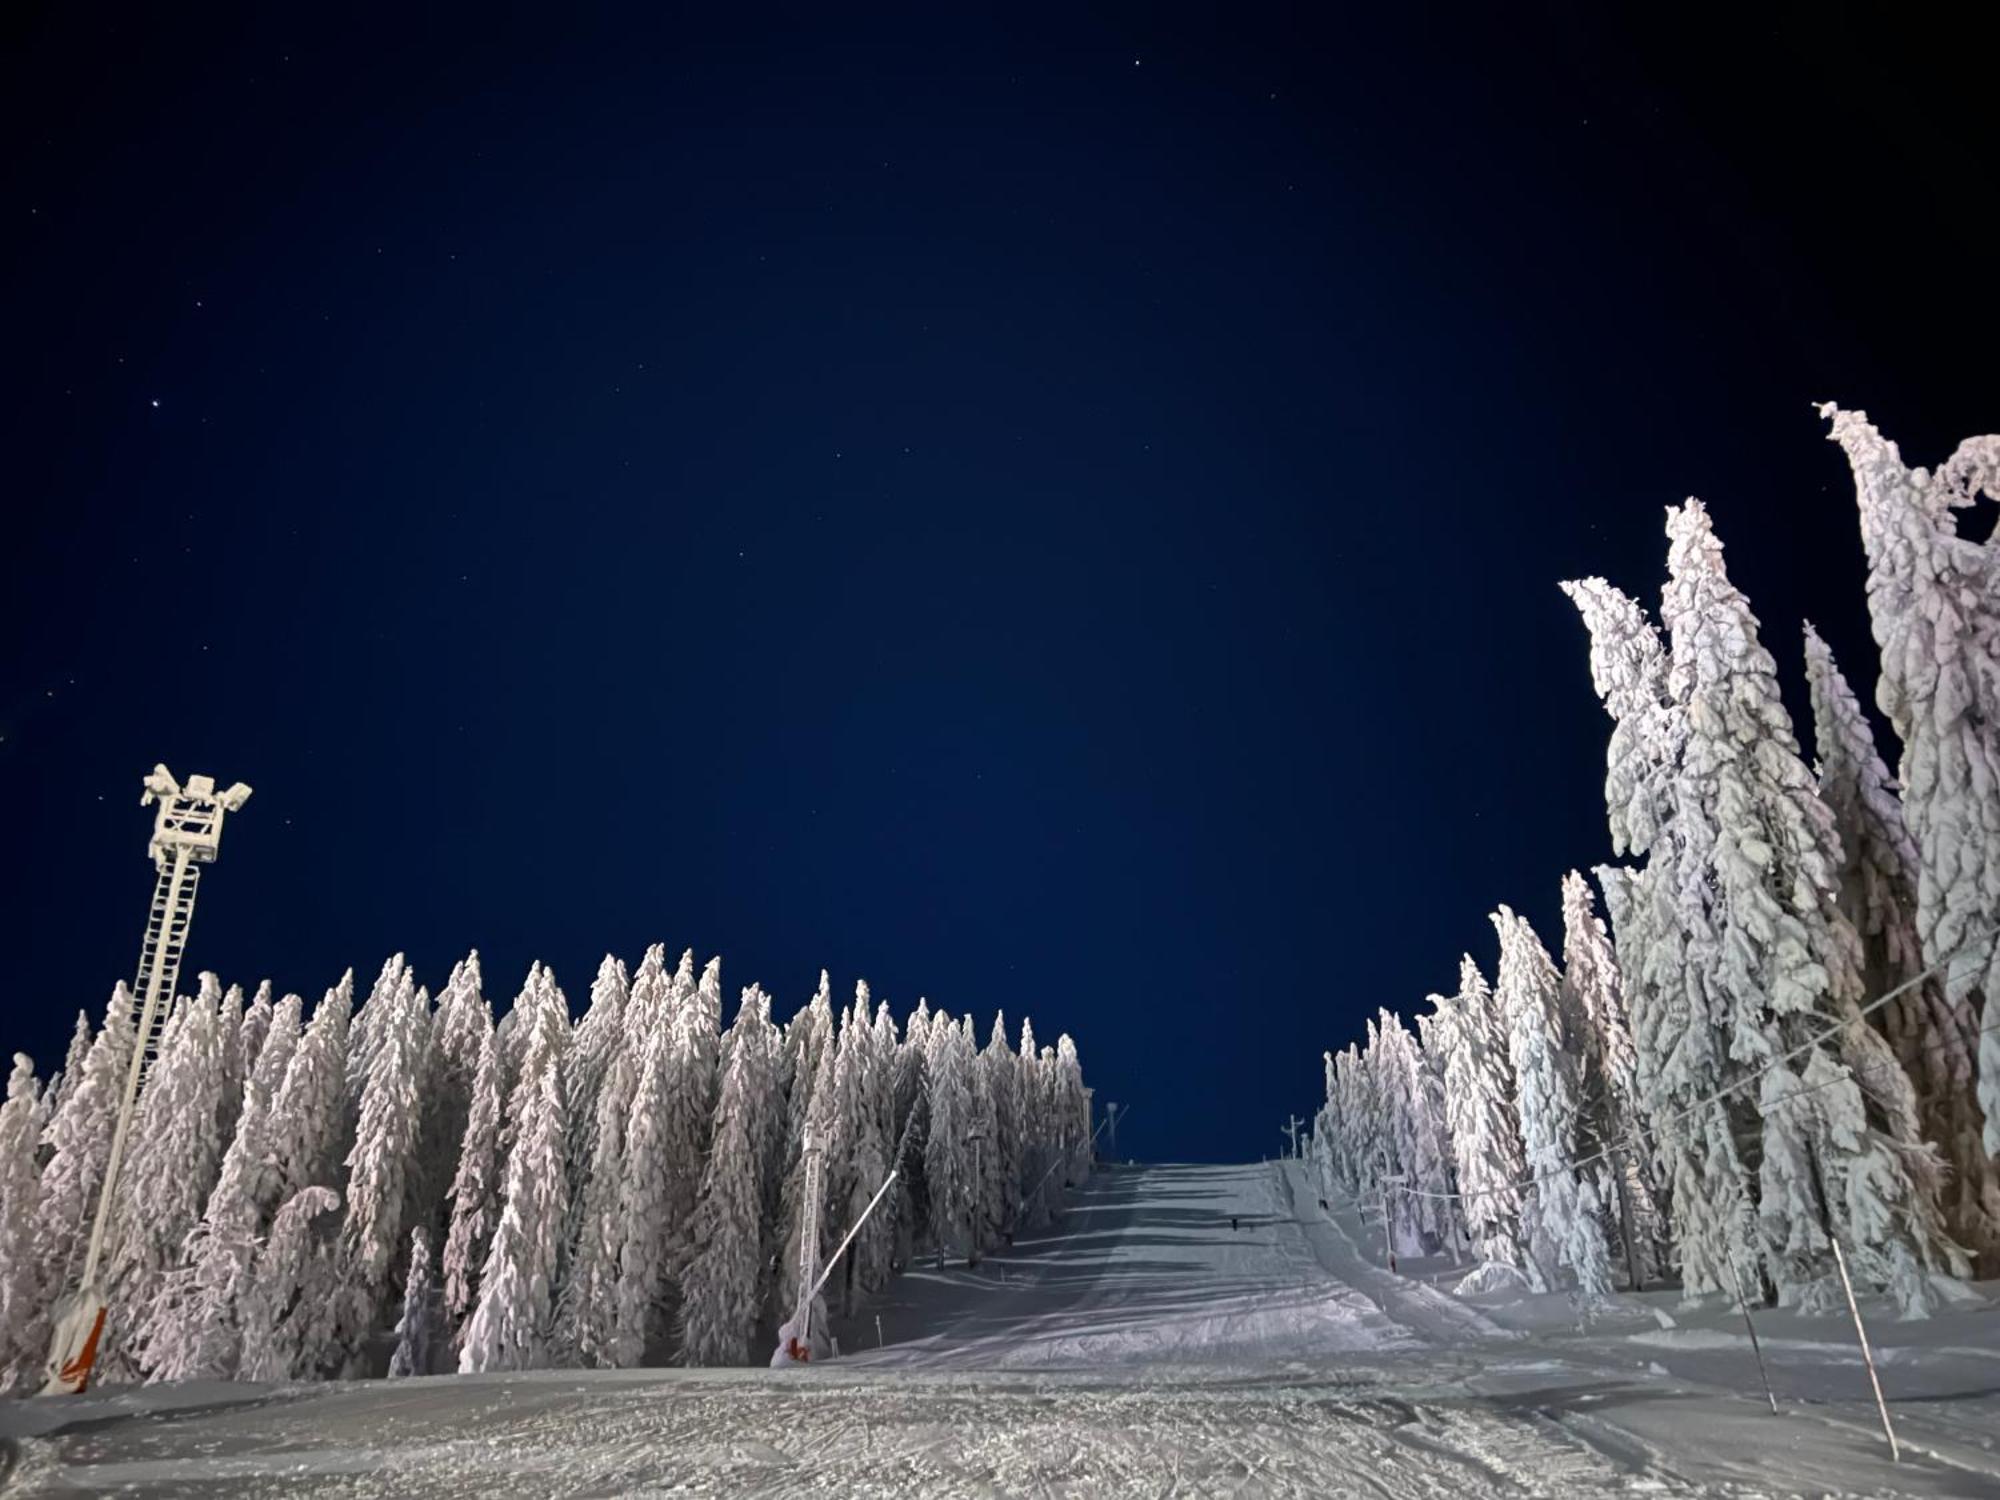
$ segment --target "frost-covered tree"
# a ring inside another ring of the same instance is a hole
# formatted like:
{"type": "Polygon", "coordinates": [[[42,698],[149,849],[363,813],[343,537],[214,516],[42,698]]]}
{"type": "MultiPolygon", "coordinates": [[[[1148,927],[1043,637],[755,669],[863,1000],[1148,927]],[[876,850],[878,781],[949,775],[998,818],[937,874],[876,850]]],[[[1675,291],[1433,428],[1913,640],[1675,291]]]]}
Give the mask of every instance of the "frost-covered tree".
{"type": "Polygon", "coordinates": [[[620,1249],[617,1283],[615,1329],[609,1352],[611,1363],[621,1368],[639,1365],[660,1324],[667,1287],[671,1246],[685,1221],[672,1218],[671,1192],[682,1165],[674,1162],[674,1113],[672,1102],[674,1031],[671,990],[661,989],[655,1002],[641,972],[635,979],[627,1029],[628,1045],[637,1047],[637,1078],[626,1123],[624,1180],[615,1232],[620,1249]]]}
{"type": "Polygon", "coordinates": [[[545,1362],[553,1308],[552,1293],[565,1210],[566,1179],[562,1152],[567,1130],[562,1076],[569,1037],[568,1007],[550,972],[537,963],[515,1007],[526,1030],[519,1079],[509,1100],[508,1125],[511,1142],[503,1178],[503,1206],[480,1278],[477,1306],[464,1330],[459,1363],[461,1373],[535,1368],[545,1362]]]}
{"type": "Polygon", "coordinates": [[[745,1363],[761,1311],[763,1237],[761,1222],[764,1199],[761,1179],[765,1164],[766,1118],[775,1115],[779,1102],[775,1073],[776,1049],[769,1035],[768,998],[755,985],[744,991],[726,1048],[727,1060],[713,1125],[712,1139],[694,1215],[680,1311],[682,1360],[695,1366],[745,1363]]]}
{"type": "Polygon", "coordinates": [[[1676,779],[1675,819],[1682,830],[1680,928],[1690,934],[1684,983],[1701,988],[1737,1068],[1757,1072],[1762,1145],[1756,1192],[1765,1266],[1782,1302],[1832,1307],[1830,1235],[1841,1235],[1856,1274],[1895,1293],[1913,1312],[1930,1299],[1925,1274],[1951,1265],[1956,1252],[1940,1234],[1936,1159],[1918,1136],[1908,1082],[1877,1034],[1860,1019],[1860,943],[1838,905],[1839,843],[1831,812],[1818,798],[1779,696],[1774,663],[1758,642],[1757,621],[1727,574],[1705,507],[1693,500],[1669,511],[1669,578],[1661,610],[1671,643],[1670,689],[1686,706],[1687,738],[1676,779]],[[1795,1102],[1801,1086],[1789,1058],[1810,1044],[1804,1076],[1824,1074],[1811,1055],[1833,1049],[1872,1072],[1870,1088],[1890,1106],[1867,1109],[1858,1090],[1826,1088],[1809,1107],[1795,1102]],[[1819,1040],[1837,1025],[1838,1043],[1819,1040]]]}
{"type": "Polygon", "coordinates": [[[1990,1260],[2000,1252],[2000,1179],[1981,1139],[1982,1119],[1975,1091],[1979,1020],[1965,996],[1949,996],[1942,974],[1927,976],[1917,917],[1920,862],[1902,807],[1859,704],[1820,634],[1805,626],[1805,656],[1814,718],[1819,798],[1834,815],[1843,855],[1839,879],[1839,905],[1861,941],[1863,988],[1870,1000],[1903,988],[1902,995],[1872,1013],[1916,1088],[1925,1138],[1939,1146],[1952,1170],[1942,1205],[1953,1237],[1990,1260]]]}
{"type": "Polygon", "coordinates": [[[322,1231],[319,1221],[339,1208],[339,1194],[324,1186],[306,1186],[287,1199],[276,1214],[271,1231],[259,1253],[250,1288],[239,1307],[243,1336],[240,1375],[245,1380],[275,1382],[315,1378],[327,1366],[333,1334],[330,1311],[339,1280],[333,1235],[322,1231]]]}
{"type": "Polygon", "coordinates": [[[167,1293],[153,1309],[145,1339],[152,1360],[151,1377],[161,1380],[226,1379],[236,1375],[242,1356],[242,1309],[251,1292],[258,1251],[282,1186],[273,1153],[271,1103],[298,1042],[301,1000],[290,993],[269,1009],[262,1042],[245,1083],[242,1109],[202,1215],[183,1246],[180,1267],[169,1276],[167,1293]]]}
{"type": "MultiPolygon", "coordinates": [[[[217,1138],[226,1143],[234,1129],[241,1104],[243,1087],[255,1051],[246,1051],[245,1021],[248,1016],[241,987],[232,984],[221,996],[217,1006],[217,1022],[220,1044],[221,1083],[217,1091],[217,1138]]],[[[204,988],[213,988],[218,982],[212,974],[203,974],[204,988]]],[[[268,1020],[268,990],[267,986],[264,995],[268,1020]]]]}
{"type": "Polygon", "coordinates": [[[1611,1290],[1607,1242],[1595,1173],[1576,1168],[1579,1110],[1573,1064],[1576,1052],[1567,1045],[1561,1025],[1561,982],[1550,957],[1526,920],[1502,905],[1492,918],[1500,939],[1500,961],[1495,996],[1508,1027],[1509,1056],[1514,1074],[1522,1138],[1532,1183],[1523,1200],[1541,1239],[1576,1277],[1579,1291],[1586,1300],[1602,1300],[1611,1290]]]}
{"type": "Polygon", "coordinates": [[[339,1182],[340,1144],[345,1135],[344,1112],[347,1047],[352,1010],[352,975],[350,970],[320,1001],[290,1057],[271,1110],[272,1152],[279,1184],[278,1198],[290,1198],[304,1187],[339,1182]]]}
{"type": "Polygon", "coordinates": [[[438,1342],[438,1294],[427,1233],[421,1224],[411,1230],[409,1263],[404,1285],[402,1308],[395,1330],[396,1342],[387,1372],[390,1378],[432,1374],[438,1342]]]}
{"type": "Polygon", "coordinates": [[[1960,537],[1953,512],[2000,495],[2000,436],[1970,438],[1934,473],[1904,467],[1899,451],[1859,412],[1844,412],[1829,403],[1821,409],[1852,468],[1869,571],[1868,596],[1874,637],[1882,658],[1876,700],[1904,745],[1900,771],[1904,811],[1919,861],[1916,924],[1927,964],[1946,964],[1945,995],[1980,1017],[1978,1098],[1987,1153],[2000,1157],[2000,935],[1993,930],[2000,907],[2000,543],[1960,537]]]}
{"type": "Polygon", "coordinates": [[[993,1118],[993,1138],[988,1147],[984,1213],[985,1221],[995,1233],[1008,1230],[1018,1217],[1022,1170],[1020,1078],[1017,1058],[1008,1041],[1004,1013],[996,1013],[986,1048],[978,1055],[993,1118]]]}
{"type": "Polygon", "coordinates": [[[45,1337],[45,1290],[41,1285],[33,1235],[40,1176],[37,1159],[41,1128],[41,1093],[30,1057],[16,1052],[7,1085],[6,1102],[0,1106],[0,1391],[9,1388],[31,1367],[45,1337]]]}
{"type": "Polygon", "coordinates": [[[465,1130],[450,1195],[449,1231],[443,1256],[446,1314],[455,1325],[469,1316],[475,1303],[480,1269],[485,1263],[494,1228],[499,1220],[501,1180],[501,1131],[503,1120],[502,1064],[497,1032],[489,1028],[482,1040],[465,1130]]]}
{"type": "Polygon", "coordinates": [[[1390,1195],[1391,1214],[1401,1240],[1414,1251],[1443,1250],[1455,1245],[1454,1219],[1450,1210],[1452,1179],[1446,1121],[1434,1109],[1424,1060],[1415,1039],[1396,1014],[1381,1010],[1377,1038],[1384,1115],[1392,1173],[1399,1181],[1399,1190],[1390,1195]]]}
{"type": "Polygon", "coordinates": [[[836,1040],[818,1048],[808,1095],[809,1109],[801,1130],[801,1150],[783,1188],[781,1229],[776,1241],[775,1313],[779,1319],[792,1315],[801,1287],[800,1247],[803,1243],[807,1209],[808,1159],[805,1142],[815,1143],[821,1153],[822,1180],[820,1190],[816,1259],[821,1259],[830,1247],[829,1205],[824,1177],[826,1146],[834,1137],[838,1114],[835,1078],[838,1054],[836,1040]]]}
{"type": "Polygon", "coordinates": [[[627,1177],[627,1122],[639,1074],[640,1058],[622,1037],[597,1088],[597,1121],[591,1135],[591,1155],[572,1259],[558,1304],[557,1339],[559,1346],[587,1366],[610,1366],[616,1362],[617,1292],[624,1241],[623,1203],[627,1177]]]}
{"type": "Polygon", "coordinates": [[[1451,1035],[1445,1050],[1445,1092],[1449,1132],[1468,1231],[1483,1265],[1475,1274],[1488,1284],[1514,1277],[1524,1278],[1535,1291],[1546,1288],[1540,1268],[1529,1254],[1521,1223],[1521,1181],[1527,1170],[1511,1095],[1511,1069],[1495,997],[1471,956],[1461,959],[1459,992],[1453,997],[1432,996],[1432,1003],[1451,1035]]]}
{"type": "Polygon", "coordinates": [[[476,948],[454,966],[438,998],[428,1031],[418,1191],[434,1241],[441,1244],[448,1235],[452,1183],[455,1179],[483,1045],[494,1027],[491,1006],[483,995],[479,956],[476,948]]]}
{"type": "Polygon", "coordinates": [[[1614,852],[1647,855],[1643,868],[1600,867],[1632,1029],[1640,1083],[1657,1142],[1656,1171],[1671,1200],[1670,1225],[1684,1289],[1690,1299],[1735,1288],[1735,1266],[1756,1263],[1752,1183],[1737,1141],[1757,1132],[1755,1105],[1739,1093],[1716,1099],[1742,1073],[1730,1060],[1725,1010],[1689,957],[1693,946],[1712,952],[1716,939],[1701,901],[1704,862],[1689,847],[1711,843],[1708,809],[1680,774],[1688,737],[1686,691],[1670,680],[1668,656],[1658,631],[1637,602],[1598,578],[1563,585],[1590,630],[1592,681],[1614,724],[1607,756],[1606,799],[1614,852]]]}
{"type": "Polygon", "coordinates": [[[86,1011],[78,1010],[62,1069],[50,1079],[43,1093],[44,1114],[51,1122],[59,1112],[71,1089],[82,1079],[95,1034],[86,1011]]]}
{"type": "Polygon", "coordinates": [[[409,1187],[415,1172],[423,1118],[422,1087],[427,1049],[427,1020],[423,994],[404,982],[378,1001],[370,1061],[361,1094],[354,1141],[346,1160],[346,1215],[341,1243],[343,1257],[342,1336],[350,1356],[358,1358],[386,1305],[405,1235],[409,1187]]]}
{"type": "MultiPolygon", "coordinates": [[[[592,983],[588,1007],[573,1031],[567,1083],[569,1134],[564,1150],[569,1172],[569,1219],[564,1230],[560,1283],[567,1284],[576,1255],[580,1254],[589,1184],[597,1154],[600,1091],[615,1058],[623,1053],[624,1011],[630,992],[629,975],[622,961],[606,953],[592,983]]],[[[559,1318],[559,1340],[567,1344],[575,1322],[566,1311],[559,1318]]]]}
{"type": "Polygon", "coordinates": [[[198,1222],[219,1168],[223,1151],[217,1121],[224,1071],[219,994],[211,983],[199,996],[179,1001],[162,1037],[160,1053],[146,1073],[134,1118],[128,1154],[116,1187],[117,1206],[104,1264],[111,1339],[100,1355],[112,1372],[148,1369],[154,1357],[143,1343],[171,1274],[178,1268],[184,1242],[198,1222]]]}
{"type": "Polygon", "coordinates": [[[133,1047],[133,996],[122,981],[113,990],[103,1021],[82,1064],[44,1130],[44,1147],[48,1154],[39,1185],[35,1238],[41,1263],[40,1283],[51,1287],[72,1285],[82,1260],[105,1170],[133,1047]]]}
{"type": "Polygon", "coordinates": [[[925,1069],[929,1126],[925,1152],[925,1176],[929,1197],[929,1239],[938,1252],[968,1256],[973,1252],[971,1212],[973,1102],[970,1094],[969,1061],[960,1028],[941,1012],[929,1029],[925,1069]]]}
{"type": "Polygon", "coordinates": [[[1581,874],[1572,869],[1563,879],[1564,958],[1562,979],[1565,1022],[1579,1025],[1580,1108],[1585,1127],[1579,1138],[1587,1153],[1609,1152],[1597,1173],[1602,1196],[1617,1206],[1618,1238],[1636,1285],[1656,1279],[1665,1271],[1669,1244],[1653,1168],[1637,1057],[1616,960],[1607,931],[1595,914],[1591,891],[1581,874]]]}

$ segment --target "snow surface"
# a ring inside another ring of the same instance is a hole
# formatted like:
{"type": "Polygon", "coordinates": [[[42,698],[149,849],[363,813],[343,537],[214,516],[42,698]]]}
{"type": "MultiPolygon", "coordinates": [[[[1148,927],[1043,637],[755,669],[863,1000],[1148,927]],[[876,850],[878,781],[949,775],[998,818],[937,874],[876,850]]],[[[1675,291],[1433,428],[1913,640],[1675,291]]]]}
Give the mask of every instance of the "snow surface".
{"type": "Polygon", "coordinates": [[[1871,1322],[1905,1457],[1891,1466],[1846,1322],[1770,1312],[1758,1322],[1783,1414],[1768,1413],[1738,1316],[1725,1308],[1683,1313],[1669,1293],[1619,1299],[1586,1330],[1565,1295],[1453,1297],[1448,1263],[1404,1260],[1396,1274],[1379,1265],[1380,1228],[1347,1203],[1322,1212],[1301,1163],[1239,1167],[1155,1166],[1101,1170],[1055,1229],[967,1268],[920,1265],[898,1279],[875,1311],[838,1325],[847,1358],[790,1370],[542,1372],[279,1387],[209,1384],[108,1391],[69,1402],[17,1401],[0,1410],[12,1495],[612,1496],[669,1494],[1430,1496],[1875,1494],[2000,1497],[2000,1307],[1984,1296],[1923,1323],[1871,1322]]]}

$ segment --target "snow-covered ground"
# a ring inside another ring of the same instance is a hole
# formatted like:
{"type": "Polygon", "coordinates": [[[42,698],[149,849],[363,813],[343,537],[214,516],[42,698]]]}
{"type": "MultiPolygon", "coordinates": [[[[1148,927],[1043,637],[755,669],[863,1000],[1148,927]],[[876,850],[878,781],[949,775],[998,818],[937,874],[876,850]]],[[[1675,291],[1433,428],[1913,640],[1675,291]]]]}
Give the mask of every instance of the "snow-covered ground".
{"type": "Polygon", "coordinates": [[[655,1494],[1160,1495],[2000,1495],[2000,1307],[1984,1298],[1925,1324],[1871,1323],[1905,1456],[1891,1465],[1848,1323],[1768,1314],[1758,1320],[1782,1413],[1770,1415],[1739,1320],[1724,1309],[1684,1315],[1665,1294],[1629,1300],[1585,1330],[1564,1298],[1457,1300],[1428,1281],[1447,1269],[1426,1263],[1384,1270],[1369,1225],[1347,1204],[1325,1213],[1292,1163],[1237,1167],[1159,1166],[1106,1170],[1084,1189],[1060,1229],[969,1269],[916,1268],[875,1312],[840,1326],[847,1358],[793,1371],[556,1372],[285,1388],[211,1386],[110,1392],[66,1403],[16,1402],[0,1418],[14,1436],[10,1495],[618,1496],[655,1494]]]}

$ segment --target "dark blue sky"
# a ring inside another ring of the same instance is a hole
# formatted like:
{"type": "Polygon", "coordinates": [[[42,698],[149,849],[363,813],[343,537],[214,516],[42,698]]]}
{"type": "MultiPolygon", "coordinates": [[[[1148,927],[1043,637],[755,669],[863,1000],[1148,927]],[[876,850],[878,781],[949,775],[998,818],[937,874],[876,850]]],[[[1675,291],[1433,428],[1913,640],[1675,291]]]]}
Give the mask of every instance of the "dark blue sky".
{"type": "Polygon", "coordinates": [[[1560,873],[1604,858],[1601,716],[1560,578],[1595,571],[1650,594],[1663,570],[1662,506],[1702,494],[1788,672],[1808,613],[1863,682],[1872,679],[1852,498],[1809,401],[1861,404],[1922,461],[2000,420],[1991,235],[1990,41],[1829,4],[1773,7],[1752,24],[1599,8],[1083,8],[848,15],[713,7],[345,14],[77,4],[10,6],[0,28],[5,582],[0,591],[0,769],[9,781],[7,1038],[53,1065],[73,1014],[133,968],[150,878],[137,779],[155,760],[256,785],[204,892],[189,963],[308,993],[401,947],[434,984],[474,944],[500,997],[541,957],[580,1002],[601,952],[691,946],[797,1006],[825,965],[841,985],[1074,1033],[1099,1094],[1134,1104],[1128,1145],[1149,1157],[1254,1157],[1317,1095],[1320,1049],[1452,982],[1460,949],[1491,958],[1485,912],[1506,900],[1553,934],[1560,873]]]}

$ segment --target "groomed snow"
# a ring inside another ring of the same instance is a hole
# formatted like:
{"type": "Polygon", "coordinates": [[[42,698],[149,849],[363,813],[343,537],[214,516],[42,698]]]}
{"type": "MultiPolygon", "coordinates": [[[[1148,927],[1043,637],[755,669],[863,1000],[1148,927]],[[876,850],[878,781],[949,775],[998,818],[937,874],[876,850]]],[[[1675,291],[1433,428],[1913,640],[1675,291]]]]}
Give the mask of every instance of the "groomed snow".
{"type": "Polygon", "coordinates": [[[1380,1229],[1344,1203],[1325,1213],[1292,1163],[1233,1167],[1161,1166],[1104,1170],[1080,1191],[1061,1226],[969,1269],[919,1266],[898,1280],[876,1313],[840,1325],[847,1358],[798,1370],[546,1372],[271,1388],[231,1385],[148,1388],[8,1407],[10,1495],[394,1496],[853,1495],[1684,1495],[1861,1494],[2000,1497],[2000,1309],[1984,1297],[1914,1325],[1879,1314],[1871,1326],[1906,1451],[1892,1467],[1845,1322],[1768,1314],[1758,1322],[1783,1414],[1769,1415],[1738,1317],[1725,1308],[1685,1315],[1667,1293],[1626,1299],[1584,1331],[1564,1297],[1454,1299],[1448,1265],[1404,1262],[1396,1275],[1376,1263],[1380,1229]]]}

